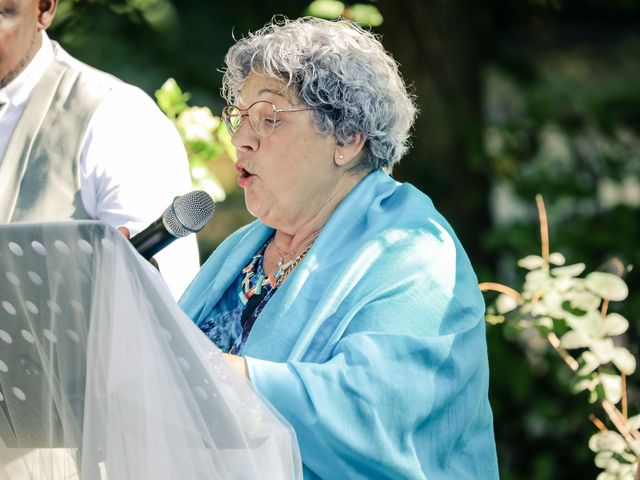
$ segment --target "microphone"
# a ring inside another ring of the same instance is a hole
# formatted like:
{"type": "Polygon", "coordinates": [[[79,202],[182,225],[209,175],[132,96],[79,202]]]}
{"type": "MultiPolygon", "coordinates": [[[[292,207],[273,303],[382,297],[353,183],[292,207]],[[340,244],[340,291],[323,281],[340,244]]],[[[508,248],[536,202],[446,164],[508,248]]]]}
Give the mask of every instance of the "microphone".
{"type": "Polygon", "coordinates": [[[213,199],[205,191],[197,190],[174,198],[171,204],[158,219],[142,231],[131,238],[130,241],[134,247],[144,258],[148,259],[175,240],[190,234],[199,232],[213,216],[215,208],[213,199]]]}

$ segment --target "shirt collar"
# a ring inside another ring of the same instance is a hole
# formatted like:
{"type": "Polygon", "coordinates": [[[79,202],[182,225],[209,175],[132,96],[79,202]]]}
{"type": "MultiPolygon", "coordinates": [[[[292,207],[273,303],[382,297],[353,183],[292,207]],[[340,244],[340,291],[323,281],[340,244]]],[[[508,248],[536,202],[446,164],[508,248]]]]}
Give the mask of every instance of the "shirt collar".
{"type": "Polygon", "coordinates": [[[4,100],[13,105],[19,105],[27,101],[33,89],[49,66],[53,62],[55,57],[52,43],[48,37],[46,32],[42,31],[42,43],[40,48],[34,57],[24,70],[12,81],[0,90],[0,101],[4,100]]]}

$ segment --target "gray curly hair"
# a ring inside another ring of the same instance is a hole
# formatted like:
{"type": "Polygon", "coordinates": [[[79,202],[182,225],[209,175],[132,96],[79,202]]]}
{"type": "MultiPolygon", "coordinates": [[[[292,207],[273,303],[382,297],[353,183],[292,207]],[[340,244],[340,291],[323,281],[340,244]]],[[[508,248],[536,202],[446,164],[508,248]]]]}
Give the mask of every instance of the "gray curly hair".
{"type": "Polygon", "coordinates": [[[403,157],[409,146],[409,132],[416,115],[416,107],[399,73],[397,64],[385,50],[376,36],[348,20],[331,21],[308,17],[292,20],[279,16],[261,29],[241,39],[226,54],[222,96],[231,104],[235,103],[244,82],[252,71],[281,80],[294,88],[303,102],[314,109],[314,123],[319,134],[335,135],[340,145],[348,144],[356,133],[364,134],[366,140],[357,169],[367,170],[381,168],[388,170],[403,157]]]}

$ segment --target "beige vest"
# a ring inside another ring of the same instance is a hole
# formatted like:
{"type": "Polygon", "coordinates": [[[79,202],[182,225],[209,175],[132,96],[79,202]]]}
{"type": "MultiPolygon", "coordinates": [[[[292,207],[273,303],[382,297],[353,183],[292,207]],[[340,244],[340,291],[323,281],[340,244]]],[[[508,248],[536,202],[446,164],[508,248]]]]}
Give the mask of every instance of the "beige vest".
{"type": "Polygon", "coordinates": [[[99,85],[87,81],[79,71],[62,62],[55,60],[37,84],[17,124],[0,165],[0,224],[19,221],[34,222],[89,218],[80,197],[79,168],[81,155],[91,117],[110,90],[107,82],[99,85]]]}

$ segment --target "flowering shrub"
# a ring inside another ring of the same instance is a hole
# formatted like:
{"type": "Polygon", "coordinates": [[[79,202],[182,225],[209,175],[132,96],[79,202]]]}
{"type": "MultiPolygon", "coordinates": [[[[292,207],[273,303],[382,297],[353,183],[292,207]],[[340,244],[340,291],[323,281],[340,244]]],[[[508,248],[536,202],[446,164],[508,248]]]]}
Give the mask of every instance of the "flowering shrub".
{"type": "Polygon", "coordinates": [[[594,415],[590,417],[599,430],[589,440],[589,447],[595,454],[595,464],[603,470],[597,480],[633,480],[640,452],[640,415],[628,417],[625,378],[636,370],[636,359],[623,344],[619,336],[625,333],[629,326],[628,320],[618,313],[608,312],[610,302],[624,300],[628,294],[627,284],[616,274],[604,272],[591,272],[582,277],[585,270],[585,264],[564,265],[565,259],[562,254],[549,252],[546,218],[542,198],[538,195],[537,199],[541,223],[542,255],[530,255],[520,260],[517,265],[528,270],[521,293],[502,284],[482,283],[481,290],[500,292],[494,304],[487,309],[487,321],[492,324],[503,323],[523,336],[545,338],[573,373],[571,388],[576,393],[587,391],[589,402],[601,405],[613,428],[608,427],[594,415]]]}
{"type": "Polygon", "coordinates": [[[225,126],[220,117],[214,115],[208,107],[188,106],[189,94],[182,91],[174,79],[170,78],[155,93],[158,104],[161,109],[174,124],[180,134],[187,151],[192,179],[194,187],[206,191],[217,201],[221,201],[225,199],[227,191],[234,186],[231,182],[224,182],[224,175],[223,168],[216,168],[216,164],[226,163],[226,170],[230,170],[231,163],[236,161],[235,150],[225,126]]]}

